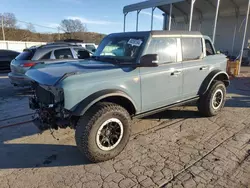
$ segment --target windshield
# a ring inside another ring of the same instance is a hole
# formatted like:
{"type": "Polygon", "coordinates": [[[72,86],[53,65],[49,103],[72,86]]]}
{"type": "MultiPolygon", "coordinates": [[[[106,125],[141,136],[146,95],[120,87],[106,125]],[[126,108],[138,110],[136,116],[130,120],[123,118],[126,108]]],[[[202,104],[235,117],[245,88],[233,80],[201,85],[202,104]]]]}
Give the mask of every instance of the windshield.
{"type": "Polygon", "coordinates": [[[30,50],[24,50],[23,52],[18,55],[15,59],[18,60],[31,60],[34,54],[34,52],[30,50]]]}
{"type": "Polygon", "coordinates": [[[119,61],[121,61],[132,62],[136,60],[141,49],[144,39],[143,37],[125,37],[123,36],[119,37],[113,36],[115,37],[107,37],[102,41],[94,55],[95,56],[101,57],[105,58],[106,57],[115,59],[119,61]]]}

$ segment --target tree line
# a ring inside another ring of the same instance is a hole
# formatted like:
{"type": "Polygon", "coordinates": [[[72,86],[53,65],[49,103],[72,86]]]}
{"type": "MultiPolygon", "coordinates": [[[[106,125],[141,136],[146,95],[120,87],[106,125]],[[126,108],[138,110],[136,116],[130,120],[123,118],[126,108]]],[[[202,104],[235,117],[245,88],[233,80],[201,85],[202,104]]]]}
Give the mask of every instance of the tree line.
{"type": "MultiPolygon", "coordinates": [[[[3,25],[5,37],[5,40],[20,41],[48,42],[52,42],[58,40],[73,39],[82,40],[85,42],[93,42],[97,44],[99,44],[99,43],[105,35],[103,34],[92,32],[88,32],[87,29],[86,25],[80,20],[76,19],[66,19],[62,20],[59,27],[54,29],[59,31],[61,32],[46,33],[42,33],[36,32],[35,26],[33,26],[37,24],[28,23],[30,22],[25,22],[26,27],[22,28],[18,25],[18,21],[16,17],[13,13],[2,13],[4,14],[0,14],[0,22],[3,18],[3,25]]],[[[0,40],[3,40],[3,35],[1,27],[0,30],[0,40]]],[[[0,23],[1,26],[1,22],[0,23]]]]}

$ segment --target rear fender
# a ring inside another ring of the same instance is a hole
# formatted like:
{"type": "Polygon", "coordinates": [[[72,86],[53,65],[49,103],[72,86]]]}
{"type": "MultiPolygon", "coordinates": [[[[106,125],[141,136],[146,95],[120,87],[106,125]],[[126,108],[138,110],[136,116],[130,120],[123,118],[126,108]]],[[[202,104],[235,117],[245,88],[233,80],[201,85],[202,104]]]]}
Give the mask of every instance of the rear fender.
{"type": "Polygon", "coordinates": [[[215,70],[213,71],[206,77],[201,86],[199,91],[199,95],[203,95],[210,87],[213,81],[218,80],[222,81],[222,83],[223,81],[226,87],[229,86],[230,82],[228,74],[224,71],[219,70],[215,70]]]}

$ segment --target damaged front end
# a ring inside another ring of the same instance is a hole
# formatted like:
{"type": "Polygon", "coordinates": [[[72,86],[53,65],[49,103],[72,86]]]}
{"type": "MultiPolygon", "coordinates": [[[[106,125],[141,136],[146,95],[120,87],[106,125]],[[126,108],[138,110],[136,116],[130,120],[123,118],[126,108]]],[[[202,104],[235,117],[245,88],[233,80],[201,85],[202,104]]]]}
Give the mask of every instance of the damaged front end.
{"type": "Polygon", "coordinates": [[[64,96],[63,89],[58,87],[53,86],[39,85],[38,83],[34,82],[32,85],[33,96],[29,98],[29,105],[31,109],[36,110],[36,117],[33,121],[33,123],[37,126],[39,130],[43,131],[49,129],[55,129],[62,128],[71,127],[71,120],[70,122],[71,117],[70,113],[66,110],[64,108],[64,96]]]}

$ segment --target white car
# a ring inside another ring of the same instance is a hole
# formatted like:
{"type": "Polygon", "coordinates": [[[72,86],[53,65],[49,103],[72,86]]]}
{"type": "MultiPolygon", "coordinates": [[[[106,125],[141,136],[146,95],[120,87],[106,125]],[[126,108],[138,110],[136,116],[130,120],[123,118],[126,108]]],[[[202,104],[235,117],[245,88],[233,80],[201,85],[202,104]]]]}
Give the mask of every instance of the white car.
{"type": "Polygon", "coordinates": [[[83,47],[88,50],[94,52],[96,51],[94,50],[96,50],[98,46],[96,44],[92,43],[80,43],[82,46],[83,47]]]}

